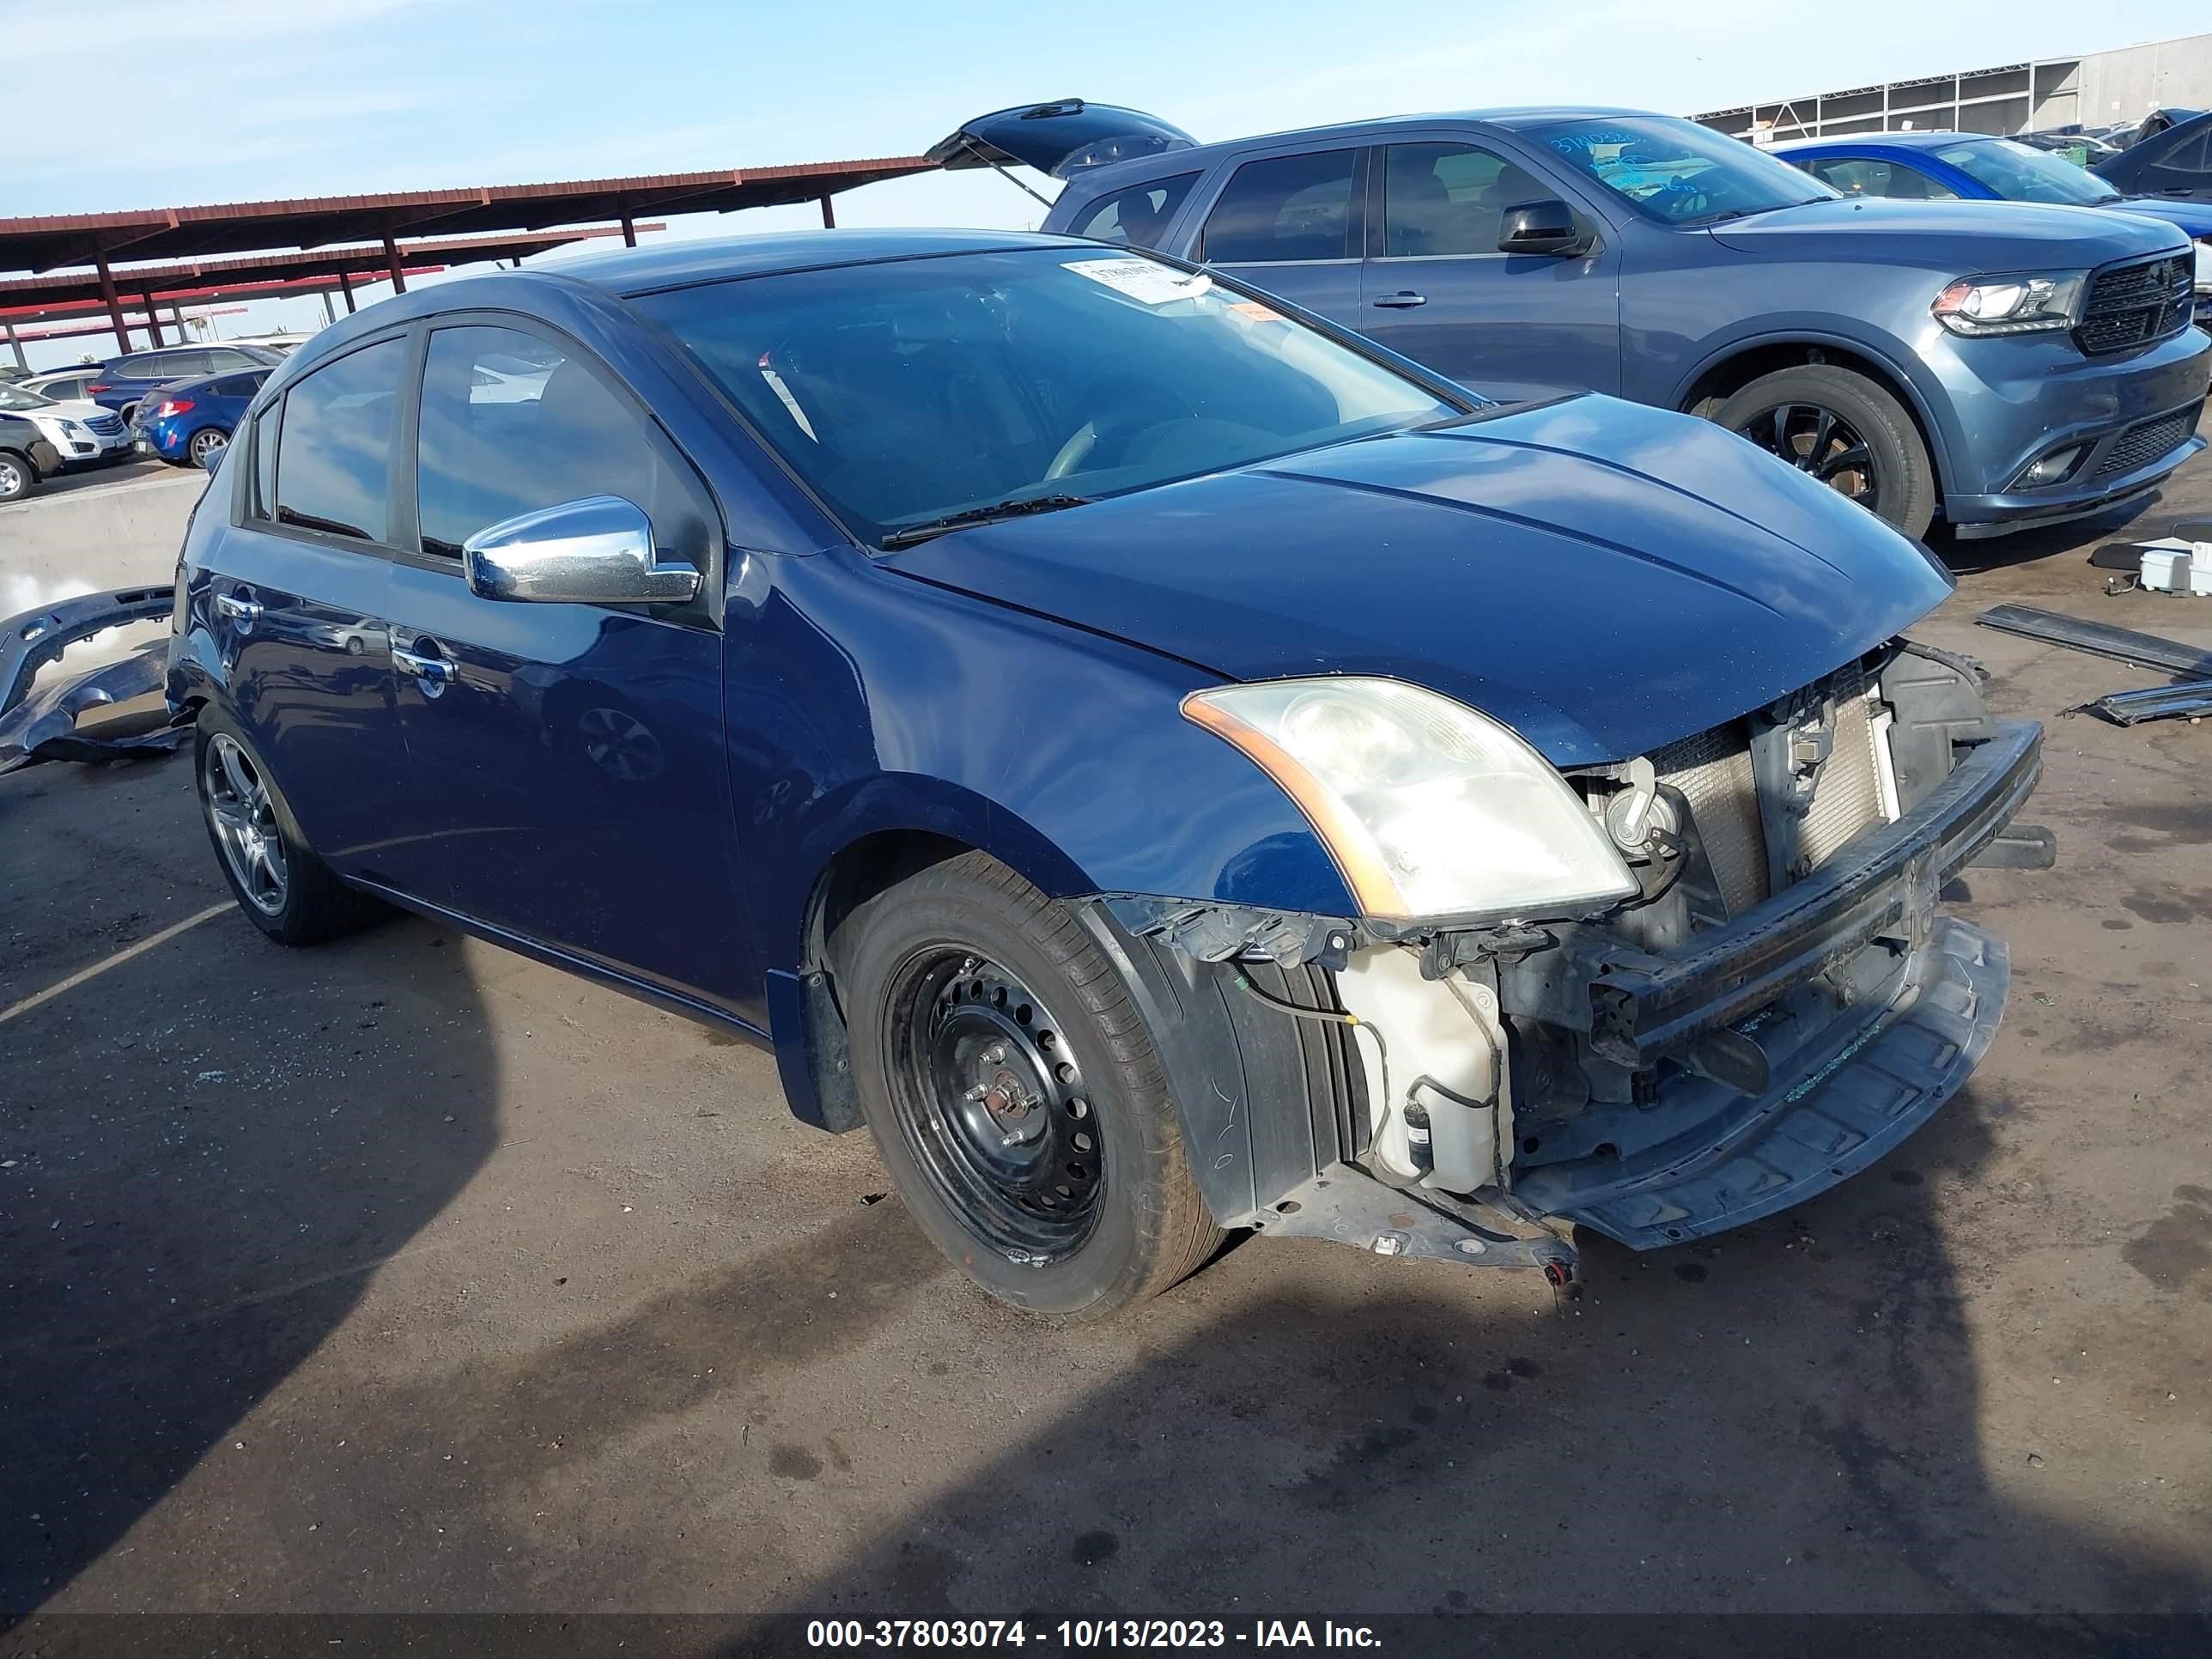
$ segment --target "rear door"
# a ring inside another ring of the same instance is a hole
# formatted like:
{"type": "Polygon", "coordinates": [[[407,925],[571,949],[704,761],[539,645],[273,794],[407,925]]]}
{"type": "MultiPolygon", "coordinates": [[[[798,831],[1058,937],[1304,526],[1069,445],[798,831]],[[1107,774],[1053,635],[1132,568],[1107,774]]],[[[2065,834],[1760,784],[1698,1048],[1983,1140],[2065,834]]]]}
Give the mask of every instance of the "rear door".
{"type": "Polygon", "coordinates": [[[410,795],[422,805],[425,832],[405,849],[406,875],[465,915],[683,996],[731,1008],[754,981],[739,921],[727,766],[722,742],[720,517],[698,477],[616,377],[572,341],[506,320],[453,319],[428,333],[414,441],[413,544],[393,573],[392,681],[404,735],[410,795]],[[695,562],[705,576],[701,599],[685,607],[623,607],[492,601],[471,593],[462,576],[461,546],[475,532],[519,514],[595,495],[617,495],[645,511],[664,556],[695,562]]]}
{"type": "MultiPolygon", "coordinates": [[[[1362,319],[1352,325],[1383,344],[1488,397],[1514,402],[1585,389],[1617,394],[1620,383],[1617,246],[1601,234],[1589,253],[1569,257],[1503,253],[1498,246],[1504,215],[1511,207],[1563,196],[1561,189],[1497,149],[1458,138],[1391,143],[1375,151],[1370,206],[1375,225],[1362,274],[1362,319]]],[[[1571,196],[1568,200],[1594,228],[1602,225],[1571,196]]]]}
{"type": "Polygon", "coordinates": [[[1364,145],[1336,143],[1325,148],[1283,151],[1251,156],[1233,166],[1207,210],[1191,257],[1347,327],[1364,330],[1361,301],[1360,256],[1365,233],[1367,149],[1364,145]]]}
{"type": "Polygon", "coordinates": [[[386,850],[405,834],[410,813],[383,617],[395,544],[392,488],[399,393],[410,349],[404,333],[367,343],[316,368],[259,413],[240,441],[249,445],[211,488],[232,487],[231,519],[205,556],[211,583],[205,602],[216,645],[229,666],[234,708],[318,853],[341,870],[380,875],[386,850]]]}

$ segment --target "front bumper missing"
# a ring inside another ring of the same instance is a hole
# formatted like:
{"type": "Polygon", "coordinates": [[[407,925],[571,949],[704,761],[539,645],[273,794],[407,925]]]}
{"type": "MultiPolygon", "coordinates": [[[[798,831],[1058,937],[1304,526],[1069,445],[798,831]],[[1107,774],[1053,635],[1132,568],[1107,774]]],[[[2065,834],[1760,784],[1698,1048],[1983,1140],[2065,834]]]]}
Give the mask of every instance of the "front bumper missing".
{"type": "Polygon", "coordinates": [[[1919,1126],[1963,1084],[1995,1034],[2008,985],[2008,957],[2000,940],[1936,911],[1942,884],[1987,852],[1996,864],[2048,863],[2049,840],[2011,837],[1992,848],[2040,775],[2040,727],[2002,722],[1914,810],[1729,926],[1703,933],[1680,951],[1654,956],[1581,929],[1500,975],[1507,1012],[1569,1025],[1609,1060],[1644,1071],[1672,1060],[1656,1100],[1643,1106],[1598,1107],[1539,1128],[1536,1153],[1516,1161],[1516,1199],[1540,1212],[1587,1224],[1635,1249],[1653,1248],[1738,1225],[1806,1200],[1878,1158],[1919,1126]]]}

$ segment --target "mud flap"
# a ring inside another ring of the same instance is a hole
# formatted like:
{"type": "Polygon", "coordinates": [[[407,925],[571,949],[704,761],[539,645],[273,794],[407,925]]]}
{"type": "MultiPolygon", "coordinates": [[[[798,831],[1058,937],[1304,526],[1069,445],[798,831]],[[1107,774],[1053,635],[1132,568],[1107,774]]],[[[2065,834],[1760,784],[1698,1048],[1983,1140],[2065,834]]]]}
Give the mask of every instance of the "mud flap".
{"type": "Polygon", "coordinates": [[[1989,1046],[2001,1018],[2009,982],[2008,955],[2002,940],[1953,918],[1941,918],[1918,957],[1918,981],[1902,1007],[1870,1024],[1806,1074],[1789,1079],[1715,1139],[1684,1155],[1676,1151],[1655,1167],[1585,1160],[1531,1170],[1516,1182],[1516,1196],[1540,1212],[1586,1225],[1636,1249],[1653,1249],[1733,1228],[1802,1202],[1872,1164],[1915,1131],[1964,1083],[1989,1046]]]}

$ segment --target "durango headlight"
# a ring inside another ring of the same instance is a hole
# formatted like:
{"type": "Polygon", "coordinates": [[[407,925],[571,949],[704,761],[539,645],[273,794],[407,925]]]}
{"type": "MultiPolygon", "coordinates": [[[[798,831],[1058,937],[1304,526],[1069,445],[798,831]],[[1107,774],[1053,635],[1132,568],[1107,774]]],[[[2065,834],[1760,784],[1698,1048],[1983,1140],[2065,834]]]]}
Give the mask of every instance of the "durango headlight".
{"type": "Polygon", "coordinates": [[[2072,326],[2086,272],[2054,271],[1964,278],[1948,284],[1932,302],[1931,313],[1951,332],[1966,336],[1987,336],[2062,330],[2072,326]]]}
{"type": "Polygon", "coordinates": [[[1480,714],[1425,689],[1380,678],[1333,678],[1261,682],[1191,693],[1182,704],[1186,717],[1239,748],[1292,797],[1328,848],[1365,915],[1388,920],[1563,917],[1600,907],[1640,890],[1609,839],[1559,774],[1516,732],[1480,714]]]}
{"type": "Polygon", "coordinates": [[[2212,234],[2196,239],[2194,254],[2194,290],[2199,294],[2212,294],[2212,234]]]}

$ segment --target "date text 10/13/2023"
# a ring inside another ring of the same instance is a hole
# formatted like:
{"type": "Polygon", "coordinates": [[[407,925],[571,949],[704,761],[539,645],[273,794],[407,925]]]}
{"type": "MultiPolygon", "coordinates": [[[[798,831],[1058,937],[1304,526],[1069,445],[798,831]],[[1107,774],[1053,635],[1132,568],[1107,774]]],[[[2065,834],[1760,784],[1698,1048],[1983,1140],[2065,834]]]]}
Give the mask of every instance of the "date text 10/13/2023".
{"type": "Polygon", "coordinates": [[[926,1648],[947,1649],[1042,1646],[1063,1650],[1206,1648],[1295,1648],[1380,1649],[1382,1639],[1370,1626],[1302,1620],[1253,1620],[1232,1625],[1222,1620],[1080,1620],[1036,1624],[1021,1620],[937,1619],[932,1620],[810,1620],[805,1630],[809,1649],[926,1648]]]}

